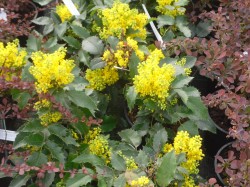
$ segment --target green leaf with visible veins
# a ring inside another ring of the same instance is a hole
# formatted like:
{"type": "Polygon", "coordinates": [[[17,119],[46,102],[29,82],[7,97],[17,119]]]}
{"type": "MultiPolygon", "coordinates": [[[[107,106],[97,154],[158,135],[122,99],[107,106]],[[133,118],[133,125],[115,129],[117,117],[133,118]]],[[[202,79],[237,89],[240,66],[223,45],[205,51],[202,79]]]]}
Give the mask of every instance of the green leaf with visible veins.
{"type": "Polygon", "coordinates": [[[156,180],[158,184],[162,187],[167,187],[174,179],[175,174],[177,166],[176,157],[174,151],[172,151],[163,156],[163,160],[160,166],[157,170],[156,175],[156,180]]]}

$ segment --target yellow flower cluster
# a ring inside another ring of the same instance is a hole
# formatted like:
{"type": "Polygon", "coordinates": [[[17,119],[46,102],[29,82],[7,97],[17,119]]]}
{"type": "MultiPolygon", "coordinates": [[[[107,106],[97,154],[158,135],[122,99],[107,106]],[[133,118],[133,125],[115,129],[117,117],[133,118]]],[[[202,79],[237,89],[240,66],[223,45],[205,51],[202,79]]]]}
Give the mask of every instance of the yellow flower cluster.
{"type": "Polygon", "coordinates": [[[147,18],[145,14],[140,13],[139,14],[137,9],[130,9],[128,4],[119,2],[116,1],[110,9],[108,8],[101,11],[101,16],[102,20],[103,28],[100,32],[100,37],[104,39],[106,39],[110,36],[115,36],[119,38],[126,36],[127,37],[129,36],[133,38],[138,37],[142,39],[146,39],[146,30],[145,26],[147,22],[147,18]],[[131,29],[137,32],[131,34],[127,33],[128,29],[131,29]]]}
{"type": "Polygon", "coordinates": [[[131,183],[131,187],[144,187],[148,186],[149,182],[150,182],[149,178],[145,176],[142,176],[140,177],[136,180],[132,180],[131,183]]]}
{"type": "Polygon", "coordinates": [[[61,4],[60,4],[56,6],[56,12],[61,19],[62,23],[63,22],[67,21],[71,19],[72,15],[66,6],[67,5],[61,4]]]}
{"type": "Polygon", "coordinates": [[[173,145],[169,144],[168,143],[164,145],[163,150],[164,154],[165,153],[169,152],[174,149],[177,154],[184,153],[186,154],[187,159],[188,160],[181,165],[188,170],[190,174],[191,173],[197,173],[198,171],[197,167],[199,163],[198,163],[204,156],[201,149],[202,141],[201,137],[198,135],[190,138],[189,133],[185,131],[179,131],[174,139],[174,141],[173,145]]]}
{"type": "Polygon", "coordinates": [[[24,66],[26,62],[26,58],[27,54],[26,50],[22,49],[19,48],[19,41],[17,40],[12,41],[14,42],[8,42],[6,46],[1,42],[0,43],[0,65],[1,67],[10,68],[19,68],[24,66]]]}
{"type": "Polygon", "coordinates": [[[131,157],[132,158],[127,158],[125,159],[126,165],[127,170],[133,170],[138,168],[137,164],[136,164],[134,159],[131,157]]]}
{"type": "MultiPolygon", "coordinates": [[[[182,59],[176,62],[175,64],[179,65],[183,67],[186,63],[186,58],[182,58],[182,59]]],[[[191,68],[184,68],[185,75],[188,76],[192,73],[192,72],[191,68]]]]}
{"type": "Polygon", "coordinates": [[[79,140],[80,138],[78,134],[73,130],[71,128],[71,133],[72,137],[76,140],[79,140]]]}
{"type": "Polygon", "coordinates": [[[118,81],[119,77],[117,69],[111,66],[105,66],[105,67],[101,69],[97,69],[93,70],[89,69],[86,70],[85,78],[89,81],[89,87],[99,91],[103,90],[107,86],[109,86],[113,84],[117,81],[118,81]]]}
{"type": "Polygon", "coordinates": [[[128,37],[126,41],[120,41],[117,46],[116,49],[117,50],[113,52],[112,50],[106,50],[103,55],[102,60],[104,60],[108,65],[113,66],[119,66],[125,68],[129,67],[128,66],[129,59],[133,51],[134,51],[140,60],[143,60],[144,58],[144,54],[141,50],[140,52],[137,41],[133,40],[132,38],[128,37]]]}
{"type": "Polygon", "coordinates": [[[190,138],[189,135],[189,133],[185,131],[179,131],[176,136],[174,140],[174,150],[175,150],[177,154],[182,153],[186,153],[187,161],[182,164],[184,165],[181,165],[189,171],[189,173],[198,173],[198,171],[197,166],[199,165],[199,161],[200,161],[203,159],[204,155],[201,149],[202,143],[202,138],[198,135],[190,138]]]}
{"type": "Polygon", "coordinates": [[[157,0],[157,3],[160,5],[156,7],[156,10],[160,12],[165,15],[169,15],[170,16],[175,17],[179,15],[184,15],[186,10],[185,8],[178,6],[174,5],[174,3],[180,1],[178,0],[157,0]]]}
{"type": "Polygon", "coordinates": [[[32,74],[37,81],[35,84],[37,92],[40,93],[47,93],[50,88],[54,88],[61,87],[72,82],[74,78],[74,76],[71,72],[73,69],[75,65],[73,60],[68,60],[64,59],[66,55],[66,50],[65,48],[61,48],[51,54],[46,54],[40,51],[32,53],[31,59],[33,60],[34,65],[29,68],[30,73],[32,74]]]}
{"type": "Polygon", "coordinates": [[[47,112],[39,116],[40,121],[41,119],[41,124],[44,126],[48,126],[49,124],[58,122],[62,117],[62,114],[59,112],[47,112]]]}
{"type": "MultiPolygon", "coordinates": [[[[168,143],[164,145],[163,150],[164,153],[171,152],[169,151],[175,150],[176,154],[185,153],[186,155],[186,161],[181,164],[181,166],[188,170],[189,174],[196,174],[200,171],[198,169],[199,161],[203,160],[204,155],[201,148],[202,143],[202,139],[199,135],[192,137],[190,137],[188,132],[186,131],[179,131],[174,139],[174,141],[173,145],[168,143]]],[[[184,182],[183,187],[194,187],[195,183],[193,179],[190,175],[184,175],[184,182]]]]}
{"type": "Polygon", "coordinates": [[[164,56],[161,50],[155,49],[148,57],[146,61],[143,62],[138,65],[138,73],[139,74],[134,77],[134,83],[136,92],[140,94],[139,95],[143,97],[147,97],[158,104],[161,108],[162,109],[166,109],[166,98],[167,98],[169,94],[169,90],[171,83],[174,79],[175,69],[173,65],[167,64],[163,64],[160,68],[159,64],[160,60],[164,58],[164,56]]]}
{"type": "Polygon", "coordinates": [[[100,134],[101,133],[101,129],[99,128],[94,128],[94,129],[89,131],[87,135],[85,137],[83,142],[88,144],[89,145],[89,149],[91,153],[101,157],[105,160],[107,164],[110,162],[111,156],[111,149],[109,148],[109,144],[107,138],[100,134]]]}
{"type": "Polygon", "coordinates": [[[43,100],[37,101],[34,105],[34,109],[39,110],[42,108],[49,108],[51,106],[51,102],[46,99],[41,99],[43,100]]]}

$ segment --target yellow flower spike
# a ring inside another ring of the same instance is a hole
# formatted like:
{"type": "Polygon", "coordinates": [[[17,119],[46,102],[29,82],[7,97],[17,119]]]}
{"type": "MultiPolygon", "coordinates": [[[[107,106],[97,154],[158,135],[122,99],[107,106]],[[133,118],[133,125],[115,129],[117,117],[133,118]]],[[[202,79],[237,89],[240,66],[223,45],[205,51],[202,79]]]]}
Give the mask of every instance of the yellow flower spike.
{"type": "Polygon", "coordinates": [[[45,113],[39,116],[40,121],[41,119],[41,123],[43,126],[47,126],[51,124],[51,123],[55,123],[59,121],[62,117],[62,114],[59,112],[48,112],[46,113],[45,113]]]}
{"type": "Polygon", "coordinates": [[[51,88],[55,88],[62,87],[70,83],[74,80],[74,76],[71,72],[73,69],[75,65],[73,60],[68,60],[64,59],[66,55],[66,49],[64,48],[59,48],[58,50],[51,54],[46,54],[40,51],[32,53],[31,58],[33,61],[34,65],[29,68],[30,73],[33,75],[36,80],[35,85],[36,89],[38,93],[47,93],[51,88]]]}
{"type": "Polygon", "coordinates": [[[109,8],[102,10],[100,15],[102,19],[103,28],[100,32],[100,37],[104,39],[106,39],[110,36],[115,36],[119,38],[123,36],[140,37],[138,38],[145,39],[146,37],[146,30],[145,26],[147,22],[147,18],[145,14],[138,13],[138,10],[134,9],[130,9],[128,4],[119,2],[115,2],[112,8],[109,8]],[[127,31],[128,29],[132,29],[139,32],[137,32],[133,34],[128,34],[127,31]]]}
{"type": "Polygon", "coordinates": [[[60,17],[62,22],[63,22],[67,21],[71,19],[72,15],[66,6],[67,5],[61,4],[59,5],[57,5],[56,8],[56,12],[59,16],[60,17]]]}
{"type": "Polygon", "coordinates": [[[167,64],[163,64],[161,68],[159,65],[160,60],[164,58],[164,56],[161,50],[156,49],[148,56],[147,60],[143,62],[138,65],[138,75],[135,76],[133,82],[134,80],[135,89],[138,94],[142,97],[149,98],[153,101],[156,102],[161,109],[166,109],[166,98],[167,98],[169,94],[169,90],[171,83],[174,79],[175,69],[173,65],[167,64]]]}
{"type": "Polygon", "coordinates": [[[51,102],[46,99],[41,99],[43,100],[37,101],[34,105],[34,109],[39,110],[42,108],[49,108],[51,106],[51,102]]]}
{"type": "Polygon", "coordinates": [[[109,86],[113,84],[117,81],[119,80],[118,70],[111,66],[106,66],[102,69],[97,69],[93,70],[87,69],[86,72],[85,77],[89,82],[89,87],[100,91],[106,88],[106,86],[109,86]]]}
{"type": "Polygon", "coordinates": [[[157,0],[158,6],[157,5],[156,10],[160,12],[165,15],[169,15],[170,16],[175,17],[179,15],[184,15],[185,13],[185,8],[178,6],[176,6],[173,4],[179,0],[157,0]]]}
{"type": "Polygon", "coordinates": [[[108,140],[102,135],[99,133],[101,133],[101,129],[98,127],[91,130],[88,133],[85,137],[83,143],[85,143],[89,145],[90,154],[91,153],[101,157],[105,160],[107,164],[110,162],[111,156],[111,150],[109,146],[108,140]]]}
{"type": "Polygon", "coordinates": [[[27,54],[26,50],[22,49],[19,49],[19,42],[17,39],[12,42],[8,42],[6,46],[1,42],[0,43],[0,65],[1,67],[10,68],[20,68],[24,66],[26,62],[26,58],[27,54]]]}
{"type": "Polygon", "coordinates": [[[136,180],[132,180],[131,183],[131,187],[146,187],[149,183],[150,182],[149,178],[145,176],[142,176],[136,180]]]}

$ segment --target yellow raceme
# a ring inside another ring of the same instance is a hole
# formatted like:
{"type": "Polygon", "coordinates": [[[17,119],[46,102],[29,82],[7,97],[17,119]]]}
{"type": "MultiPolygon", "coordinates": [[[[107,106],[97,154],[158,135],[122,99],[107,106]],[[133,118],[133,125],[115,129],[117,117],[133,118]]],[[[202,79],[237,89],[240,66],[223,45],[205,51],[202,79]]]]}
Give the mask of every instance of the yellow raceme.
{"type": "Polygon", "coordinates": [[[65,58],[66,54],[66,50],[65,48],[61,48],[51,54],[46,54],[40,51],[32,53],[31,58],[33,62],[34,65],[29,68],[30,73],[33,75],[36,80],[35,85],[36,89],[38,93],[47,93],[51,88],[55,88],[62,87],[70,83],[74,80],[74,76],[71,72],[73,69],[75,65],[73,60],[66,60],[65,58]]]}
{"type": "Polygon", "coordinates": [[[174,66],[173,66],[169,64],[163,64],[160,68],[159,64],[160,60],[164,58],[164,56],[161,50],[156,49],[148,56],[147,60],[143,62],[138,65],[138,75],[135,76],[133,81],[134,81],[135,90],[141,97],[148,98],[153,101],[157,103],[161,108],[162,109],[166,109],[166,98],[167,98],[169,94],[169,90],[171,83],[174,79],[175,70],[174,66]]]}
{"type": "Polygon", "coordinates": [[[158,4],[158,7],[157,5],[156,10],[160,12],[165,15],[169,15],[170,16],[175,17],[179,15],[184,15],[185,13],[185,8],[178,6],[174,5],[174,3],[180,1],[178,0],[156,0],[158,4]]]}
{"type": "Polygon", "coordinates": [[[105,66],[105,67],[101,69],[97,69],[93,70],[89,69],[86,70],[85,78],[89,81],[89,87],[100,91],[106,88],[106,86],[109,86],[113,84],[117,81],[118,81],[119,77],[117,69],[111,66],[105,66]]]}
{"type": "Polygon", "coordinates": [[[67,21],[71,19],[72,15],[66,6],[67,5],[61,4],[60,4],[56,6],[56,12],[61,19],[62,23],[63,22],[67,21]]]}
{"type": "Polygon", "coordinates": [[[6,46],[1,42],[0,43],[0,65],[1,67],[10,68],[20,68],[24,66],[26,62],[26,58],[27,54],[26,50],[22,49],[19,48],[19,41],[17,40],[12,41],[14,42],[8,42],[6,46]]]}
{"type": "Polygon", "coordinates": [[[102,10],[100,14],[100,16],[102,20],[103,27],[100,31],[100,37],[104,39],[106,39],[110,36],[115,36],[119,38],[124,37],[133,37],[131,38],[138,37],[144,40],[146,37],[146,31],[145,26],[147,22],[147,18],[145,14],[140,13],[139,14],[137,9],[130,9],[129,5],[124,3],[119,2],[115,2],[112,8],[107,8],[102,10]],[[135,33],[129,34],[128,32],[129,28],[137,32],[135,33]]]}

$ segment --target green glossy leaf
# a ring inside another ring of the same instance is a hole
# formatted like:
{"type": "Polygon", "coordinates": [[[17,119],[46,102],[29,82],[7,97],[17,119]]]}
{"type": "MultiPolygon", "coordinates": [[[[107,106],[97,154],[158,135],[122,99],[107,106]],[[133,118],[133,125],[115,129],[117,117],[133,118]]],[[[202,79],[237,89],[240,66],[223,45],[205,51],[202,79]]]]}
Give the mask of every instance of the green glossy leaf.
{"type": "Polygon", "coordinates": [[[50,48],[55,46],[56,45],[58,40],[57,41],[57,37],[52,37],[48,39],[48,40],[44,45],[45,48],[50,49],[50,48]]]}
{"type": "Polygon", "coordinates": [[[26,137],[24,141],[29,145],[34,146],[40,147],[44,145],[45,141],[45,138],[44,134],[38,133],[34,133],[36,134],[32,134],[26,137]]]}
{"type": "Polygon", "coordinates": [[[39,167],[43,164],[46,164],[48,160],[47,161],[47,156],[45,155],[41,152],[34,152],[28,157],[27,164],[31,166],[35,166],[39,167]]]}
{"type": "Polygon", "coordinates": [[[22,91],[24,92],[19,92],[15,94],[12,94],[14,100],[16,100],[19,108],[22,109],[28,104],[29,99],[30,99],[32,98],[30,94],[26,92],[22,91]]]}
{"type": "Polygon", "coordinates": [[[44,36],[50,33],[54,30],[54,25],[52,24],[48,24],[50,25],[45,25],[43,29],[43,34],[44,36]]]}
{"type": "Polygon", "coordinates": [[[208,118],[208,111],[204,104],[203,103],[200,97],[189,97],[187,101],[186,105],[195,115],[201,119],[207,120],[208,118]]]}
{"type": "Polygon", "coordinates": [[[85,28],[77,25],[71,25],[71,27],[74,33],[81,38],[84,39],[88,38],[90,35],[89,31],[85,28]]]}
{"type": "Polygon", "coordinates": [[[101,40],[97,37],[96,36],[92,36],[82,41],[82,46],[83,50],[84,50],[90,53],[90,54],[97,55],[101,55],[103,52],[104,45],[101,40]]]}
{"type": "Polygon", "coordinates": [[[161,151],[163,146],[167,141],[168,139],[168,135],[165,129],[162,129],[158,131],[157,132],[154,136],[153,141],[153,148],[156,153],[157,153],[161,151]]]}
{"type": "Polygon", "coordinates": [[[28,175],[16,175],[11,182],[9,186],[10,187],[20,187],[25,186],[27,182],[30,178],[30,176],[28,175]]]}
{"type": "Polygon", "coordinates": [[[119,135],[122,139],[122,141],[124,141],[128,143],[133,145],[136,149],[141,143],[142,139],[140,135],[139,136],[138,132],[131,129],[128,129],[124,130],[118,133],[119,135]]]}
{"type": "Polygon", "coordinates": [[[195,122],[199,129],[209,131],[213,133],[216,133],[216,127],[212,119],[209,117],[209,118],[205,120],[201,120],[195,121],[195,122]]]}
{"type": "Polygon", "coordinates": [[[106,132],[110,132],[115,128],[117,123],[117,119],[111,116],[106,115],[103,117],[103,121],[100,127],[104,133],[106,132]]]}
{"type": "Polygon", "coordinates": [[[191,30],[189,29],[187,20],[185,16],[177,16],[176,18],[176,22],[175,24],[180,31],[187,37],[191,37],[191,30]]]}
{"type": "Polygon", "coordinates": [[[13,144],[13,148],[16,149],[17,149],[23,146],[27,145],[27,143],[26,143],[25,139],[29,134],[30,136],[30,132],[19,132],[17,135],[13,144]]]}
{"type": "Polygon", "coordinates": [[[69,178],[66,182],[66,186],[69,187],[79,187],[85,185],[86,185],[90,182],[92,181],[92,177],[90,175],[86,175],[79,173],[81,174],[76,174],[73,178],[69,178]]]}
{"type": "Polygon", "coordinates": [[[180,125],[180,128],[179,126],[178,131],[186,131],[192,136],[199,135],[198,128],[194,121],[189,121],[191,120],[187,121],[180,125]]]}
{"type": "Polygon", "coordinates": [[[71,101],[76,105],[83,108],[87,108],[92,114],[93,116],[95,112],[96,109],[97,111],[97,104],[90,96],[86,95],[86,93],[78,91],[76,91],[70,90],[72,91],[67,91],[66,93],[71,101]]]}
{"type": "Polygon", "coordinates": [[[139,65],[140,61],[140,59],[136,56],[137,55],[133,52],[129,60],[129,72],[130,78],[132,78],[137,74],[138,74],[137,66],[139,65]]]}
{"type": "Polygon", "coordinates": [[[42,184],[45,184],[43,185],[47,187],[51,186],[55,179],[55,172],[49,173],[46,172],[44,178],[42,180],[42,184]]]}
{"type": "Polygon", "coordinates": [[[188,77],[182,74],[181,74],[177,76],[171,84],[172,88],[176,89],[178,88],[182,88],[184,86],[188,85],[193,78],[194,77],[188,77]]]}
{"type": "Polygon", "coordinates": [[[33,34],[31,35],[30,35],[27,41],[27,49],[29,52],[33,52],[38,51],[41,49],[41,45],[42,41],[41,37],[34,36],[33,34]]]}
{"type": "Polygon", "coordinates": [[[46,140],[46,147],[50,152],[53,158],[56,158],[60,163],[64,164],[65,162],[65,156],[62,150],[62,147],[61,147],[57,144],[52,141],[48,140],[47,142],[46,140]]]}
{"type": "Polygon", "coordinates": [[[191,97],[200,98],[200,94],[198,90],[194,87],[188,86],[190,87],[184,87],[180,89],[174,89],[174,90],[181,98],[184,103],[187,104],[189,97],[191,97]]]}
{"type": "Polygon", "coordinates": [[[111,36],[109,37],[108,37],[107,41],[110,45],[110,47],[114,50],[115,50],[119,41],[119,39],[117,37],[111,36]]]}
{"type": "Polygon", "coordinates": [[[105,165],[105,161],[99,157],[95,155],[91,154],[84,154],[86,153],[82,154],[76,157],[73,161],[73,162],[78,163],[89,163],[95,166],[99,166],[97,165],[101,166],[105,165]]]}
{"type": "Polygon", "coordinates": [[[126,164],[124,158],[119,155],[115,153],[112,153],[111,156],[111,164],[113,168],[119,171],[125,171],[126,169],[126,164]]]}
{"type": "Polygon", "coordinates": [[[138,163],[140,167],[146,168],[149,164],[149,158],[145,152],[141,150],[140,150],[138,155],[135,159],[136,163],[138,163]]]}
{"type": "Polygon", "coordinates": [[[32,22],[38,25],[48,25],[53,23],[53,20],[51,18],[42,16],[37,18],[33,20],[32,21],[32,22]]]}
{"type": "Polygon", "coordinates": [[[211,28],[211,22],[210,20],[208,21],[200,21],[197,26],[196,25],[195,31],[198,37],[206,37],[211,31],[210,26],[211,28]]]}
{"type": "Polygon", "coordinates": [[[114,180],[114,186],[117,187],[122,187],[126,186],[126,179],[124,174],[120,174],[119,177],[114,180]]]}
{"type": "Polygon", "coordinates": [[[41,5],[42,6],[46,5],[53,1],[54,0],[32,0],[35,2],[41,5]]]}
{"type": "Polygon", "coordinates": [[[190,0],[177,0],[179,1],[175,1],[174,4],[176,6],[184,6],[188,5],[189,1],[190,0]]]}
{"type": "Polygon", "coordinates": [[[158,28],[160,28],[166,25],[174,25],[175,20],[174,19],[172,16],[165,15],[162,15],[158,16],[157,20],[158,24],[158,28]]]}
{"type": "Polygon", "coordinates": [[[81,47],[81,45],[79,41],[73,37],[71,36],[64,36],[62,39],[68,43],[68,45],[76,49],[80,49],[81,47]]]}
{"type": "Polygon", "coordinates": [[[185,59],[186,57],[186,62],[184,66],[184,68],[192,68],[194,66],[197,59],[196,57],[190,56],[186,56],[185,59]]]}
{"type": "Polygon", "coordinates": [[[174,179],[175,174],[177,165],[176,160],[176,156],[174,152],[175,151],[172,151],[163,156],[163,160],[160,166],[157,170],[156,175],[156,180],[158,184],[162,187],[167,187],[174,179]]]}
{"type": "Polygon", "coordinates": [[[91,70],[99,69],[105,67],[106,63],[106,62],[102,60],[102,58],[97,57],[99,58],[94,58],[90,61],[90,65],[89,65],[91,70]]]}
{"type": "Polygon", "coordinates": [[[136,94],[134,86],[129,87],[126,91],[126,97],[128,106],[130,111],[134,108],[135,103],[137,95],[137,92],[136,94]]]}
{"type": "Polygon", "coordinates": [[[97,171],[98,175],[103,176],[106,178],[108,177],[113,178],[114,177],[114,173],[113,169],[107,166],[96,166],[96,173],[97,171]]]}
{"type": "Polygon", "coordinates": [[[57,37],[62,38],[65,33],[67,29],[67,22],[65,22],[58,25],[55,25],[55,33],[59,36],[57,37]]]}

